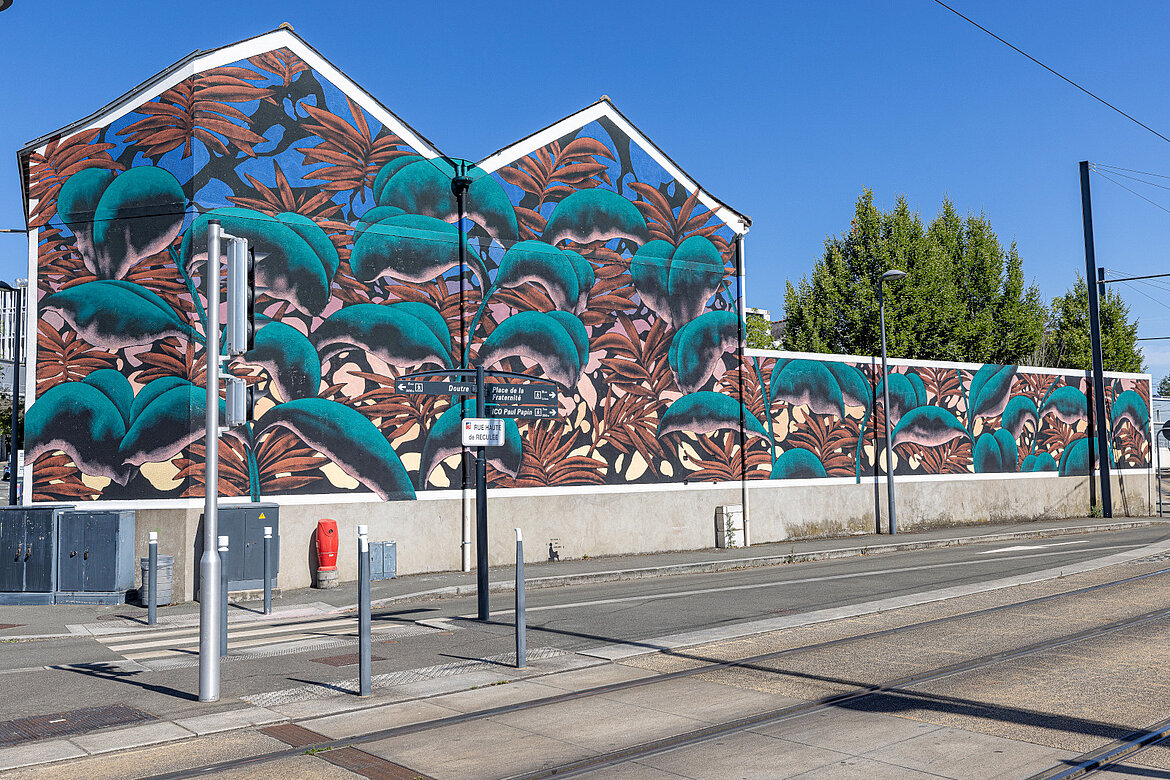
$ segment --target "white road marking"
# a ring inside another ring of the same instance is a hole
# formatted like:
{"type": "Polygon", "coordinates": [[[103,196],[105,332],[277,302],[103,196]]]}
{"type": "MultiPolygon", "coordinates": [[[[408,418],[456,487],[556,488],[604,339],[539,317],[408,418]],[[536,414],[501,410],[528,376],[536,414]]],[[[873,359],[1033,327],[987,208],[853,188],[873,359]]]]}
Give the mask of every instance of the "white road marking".
{"type": "MultiPolygon", "coordinates": [[[[988,563],[993,562],[983,559],[882,569],[878,570],[749,584],[668,592],[541,606],[526,606],[526,612],[549,611],[639,601],[652,601],[657,599],[674,598],[712,593],[738,591],[866,577],[988,563]]],[[[994,560],[1003,561],[1038,558],[1064,554],[1064,550],[1005,557],[994,560]]],[[[1095,551],[1132,549],[1145,546],[1141,544],[1099,546],[1095,551]]],[[[491,615],[511,615],[514,610],[491,611],[491,615]]],[[[477,619],[475,614],[459,616],[465,619],[477,619]]]]}
{"type": "Polygon", "coordinates": [[[1043,549],[1060,546],[1082,544],[1088,543],[1088,540],[1077,540],[1034,545],[1021,545],[977,552],[980,555],[987,555],[1012,552],[1043,549]]]}

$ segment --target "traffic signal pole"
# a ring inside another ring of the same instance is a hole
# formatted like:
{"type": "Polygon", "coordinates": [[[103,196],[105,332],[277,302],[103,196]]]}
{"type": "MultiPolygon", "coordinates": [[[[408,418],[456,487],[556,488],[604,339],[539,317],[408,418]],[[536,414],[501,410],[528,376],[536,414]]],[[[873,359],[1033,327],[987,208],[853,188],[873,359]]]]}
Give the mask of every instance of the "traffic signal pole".
{"type": "Polygon", "coordinates": [[[207,309],[205,341],[206,353],[205,474],[205,501],[202,556],[200,563],[200,589],[199,700],[203,702],[218,701],[220,694],[220,569],[221,563],[217,549],[218,525],[217,509],[218,487],[219,385],[219,334],[220,268],[222,229],[219,220],[210,220],[208,226],[208,254],[205,270],[207,309]]]}

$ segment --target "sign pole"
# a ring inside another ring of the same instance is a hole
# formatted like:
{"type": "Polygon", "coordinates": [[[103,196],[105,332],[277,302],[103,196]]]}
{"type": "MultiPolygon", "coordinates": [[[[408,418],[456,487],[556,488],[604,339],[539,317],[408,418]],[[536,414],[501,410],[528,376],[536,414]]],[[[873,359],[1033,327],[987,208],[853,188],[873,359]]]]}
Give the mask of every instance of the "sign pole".
{"type": "MultiPolygon", "coordinates": [[[[1109,438],[1111,431],[1106,414],[1098,294],[1098,286],[1093,282],[1097,278],[1090,189],[1090,169],[1088,161],[1081,161],[1080,173],[1086,266],[1086,277],[1092,357],[1092,397],[1096,421],[1097,459],[1103,518],[1113,517],[1111,495],[1109,438]]],[[[1092,445],[1090,441],[1089,478],[1091,484],[1093,476],[1093,460],[1092,445]]]]}
{"type": "MultiPolygon", "coordinates": [[[[488,545],[486,479],[486,449],[480,445],[476,450],[476,533],[478,619],[485,622],[489,619],[488,545]]],[[[476,368],[476,416],[481,418],[485,416],[485,380],[483,366],[479,364],[476,368]]]]}

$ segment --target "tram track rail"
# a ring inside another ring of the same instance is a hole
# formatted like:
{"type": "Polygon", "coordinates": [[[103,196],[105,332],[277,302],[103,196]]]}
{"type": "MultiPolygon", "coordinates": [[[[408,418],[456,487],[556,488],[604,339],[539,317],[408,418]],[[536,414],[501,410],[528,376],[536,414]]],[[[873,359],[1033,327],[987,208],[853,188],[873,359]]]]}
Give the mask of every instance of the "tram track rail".
{"type": "MultiPolygon", "coordinates": [[[[313,743],[149,776],[149,780],[169,780],[255,766],[309,752],[320,752],[345,747],[355,748],[378,741],[638,688],[677,679],[733,669],[752,669],[769,673],[782,673],[759,664],[790,656],[879,638],[1038,605],[1170,574],[1170,566],[1153,571],[1074,589],[1009,603],[729,660],[709,660],[679,649],[661,653],[706,662],[701,665],[446,717],[382,729],[365,734],[313,743]]],[[[514,776],[518,780],[574,776],[697,744],[730,734],[802,716],[878,694],[900,692],[933,681],[1031,655],[1149,623],[1170,618],[1170,608],[1161,608],[1011,649],[982,655],[884,682],[858,685],[854,689],[658,739],[647,741],[564,764],[514,776]]],[[[1151,737],[1143,743],[1143,748],[1160,741],[1151,737]]],[[[1170,736],[1170,721],[1166,722],[1166,736],[1170,736]]],[[[1073,774],[1052,777],[1077,777],[1073,774]]]]}

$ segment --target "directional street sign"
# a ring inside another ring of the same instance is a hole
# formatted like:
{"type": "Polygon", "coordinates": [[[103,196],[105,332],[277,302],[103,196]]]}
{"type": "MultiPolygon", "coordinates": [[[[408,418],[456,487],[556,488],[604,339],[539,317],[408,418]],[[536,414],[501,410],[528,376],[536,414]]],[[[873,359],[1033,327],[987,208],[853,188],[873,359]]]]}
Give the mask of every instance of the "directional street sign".
{"type": "Polygon", "coordinates": [[[467,418],[462,421],[462,445],[470,447],[489,447],[500,446],[504,444],[505,428],[503,420],[499,420],[483,418],[467,418]]]}
{"type": "Polygon", "coordinates": [[[404,379],[400,378],[395,381],[395,392],[406,394],[455,395],[475,395],[477,391],[475,382],[463,382],[404,379]]]}
{"type": "Polygon", "coordinates": [[[521,404],[547,406],[556,406],[560,403],[556,386],[528,384],[510,384],[492,383],[485,386],[487,404],[521,404]]]}
{"type": "Polygon", "coordinates": [[[555,406],[535,405],[501,405],[487,404],[485,414],[490,418],[501,418],[506,417],[520,419],[551,419],[559,416],[559,408],[555,406]]]}

